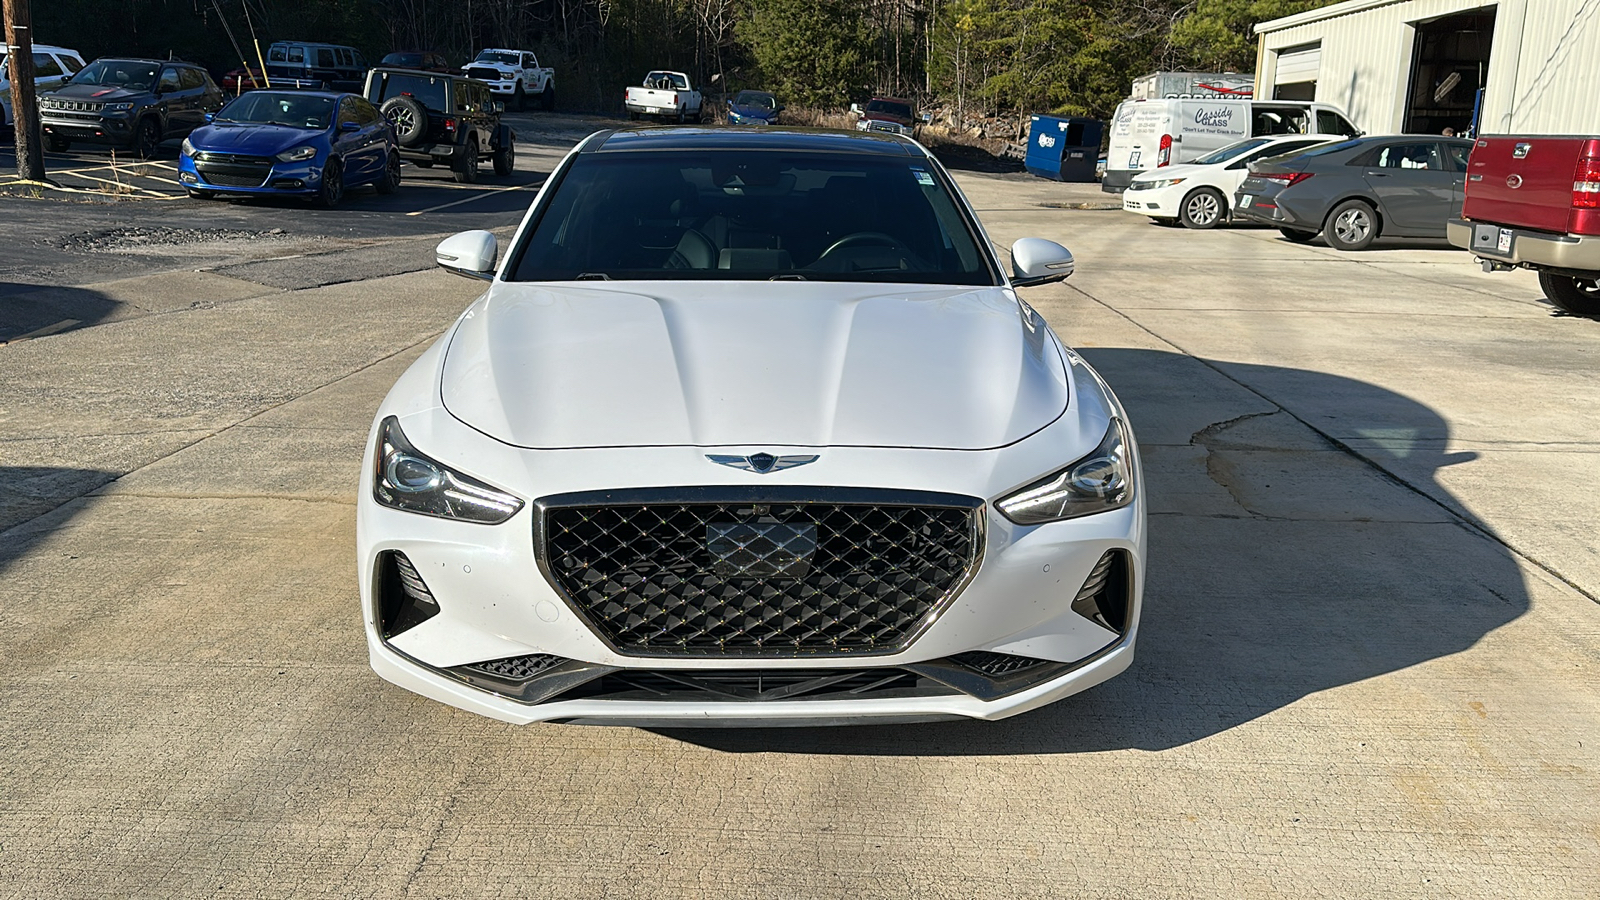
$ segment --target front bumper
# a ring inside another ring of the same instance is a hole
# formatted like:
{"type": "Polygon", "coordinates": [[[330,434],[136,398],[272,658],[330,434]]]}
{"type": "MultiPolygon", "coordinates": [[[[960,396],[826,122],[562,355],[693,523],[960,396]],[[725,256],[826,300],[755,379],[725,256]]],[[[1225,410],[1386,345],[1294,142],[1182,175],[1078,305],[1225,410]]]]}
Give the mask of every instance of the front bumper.
{"type": "Polygon", "coordinates": [[[114,145],[124,145],[130,143],[133,137],[132,126],[133,119],[129,117],[100,117],[58,118],[41,115],[41,130],[45,134],[72,141],[114,145]]]}
{"type": "Polygon", "coordinates": [[[1181,185],[1147,190],[1124,190],[1123,195],[1123,210],[1157,218],[1176,218],[1183,193],[1181,185]]]}
{"type": "Polygon", "coordinates": [[[260,175],[260,180],[254,184],[243,183],[243,178],[233,178],[210,180],[189,154],[179,154],[178,180],[187,188],[218,193],[246,195],[287,195],[294,196],[314,194],[320,189],[324,162],[322,156],[296,162],[275,162],[260,175]]]}
{"type": "Polygon", "coordinates": [[[1101,179],[1101,191],[1111,193],[1123,193],[1132,182],[1133,178],[1146,170],[1115,170],[1107,168],[1101,179]]]}
{"type": "Polygon", "coordinates": [[[1468,250],[1481,259],[1513,266],[1553,270],[1592,277],[1600,271],[1600,236],[1561,234],[1506,227],[1454,218],[1447,221],[1447,238],[1452,245],[1468,250]],[[1483,230],[1475,241],[1475,229],[1483,230]]]}
{"type": "MultiPolygon", "coordinates": [[[[1025,712],[1102,682],[1129,667],[1134,651],[1142,597],[1145,530],[1141,472],[1135,469],[1136,500],[1122,509],[1034,527],[1011,524],[985,502],[983,554],[969,579],[906,644],[877,653],[792,656],[629,655],[604,640],[546,575],[536,558],[532,501],[501,525],[485,526],[403,512],[381,505],[372,496],[373,451],[370,439],[358,501],[358,561],[370,665],[384,679],[424,696],[506,722],[562,721],[642,725],[797,725],[918,721],[949,718],[997,719],[1025,712]],[[800,699],[564,699],[560,692],[530,703],[462,680],[459,667],[538,654],[649,677],[737,670],[786,673],[928,667],[976,651],[1006,654],[1047,663],[1038,678],[1005,693],[948,691],[935,695],[800,699]],[[438,604],[436,614],[385,639],[378,606],[384,559],[402,553],[438,604]],[[1073,609],[1073,601],[1107,553],[1126,560],[1126,615],[1119,632],[1073,609]]],[[[625,486],[849,486],[890,490],[937,490],[990,498],[1022,480],[996,471],[1045,471],[1051,443],[1078,426],[1072,414],[1018,445],[990,452],[831,447],[806,467],[762,476],[707,464],[705,448],[679,447],[538,451],[513,448],[466,427],[438,407],[420,408],[387,402],[379,415],[397,414],[408,439],[442,462],[473,460],[470,471],[529,501],[565,492],[614,488],[631,473],[646,473],[647,482],[625,486]]],[[[730,452],[797,452],[800,448],[725,448],[730,452]]]]}

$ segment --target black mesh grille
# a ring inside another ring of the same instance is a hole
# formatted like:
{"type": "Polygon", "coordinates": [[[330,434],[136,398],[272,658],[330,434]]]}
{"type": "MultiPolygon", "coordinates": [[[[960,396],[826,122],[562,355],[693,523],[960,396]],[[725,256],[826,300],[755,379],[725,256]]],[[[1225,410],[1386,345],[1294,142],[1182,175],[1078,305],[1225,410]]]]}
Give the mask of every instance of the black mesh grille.
{"type": "Polygon", "coordinates": [[[496,69],[484,67],[471,67],[466,70],[467,77],[488,81],[499,81],[502,77],[501,73],[496,69]]]}
{"type": "Polygon", "coordinates": [[[870,501],[859,491],[806,489],[811,496],[705,497],[708,502],[619,502],[596,505],[570,503],[570,497],[543,500],[541,564],[588,624],[621,652],[640,655],[755,656],[886,653],[902,649],[959,588],[981,554],[979,500],[951,495],[872,492],[870,501]]]}
{"type": "Polygon", "coordinates": [[[990,677],[1000,677],[1045,664],[1045,660],[1008,654],[1004,654],[987,651],[973,651],[954,655],[951,660],[990,677]]]}
{"type": "Polygon", "coordinates": [[[850,670],[801,670],[653,671],[626,670],[606,674],[558,697],[562,700],[583,699],[724,702],[733,701],[762,702],[805,700],[828,700],[951,695],[959,692],[931,679],[897,668],[850,670]]]}
{"type": "Polygon", "coordinates": [[[564,658],[548,654],[532,654],[477,663],[463,667],[508,680],[521,681],[531,678],[566,661],[564,658]]]}

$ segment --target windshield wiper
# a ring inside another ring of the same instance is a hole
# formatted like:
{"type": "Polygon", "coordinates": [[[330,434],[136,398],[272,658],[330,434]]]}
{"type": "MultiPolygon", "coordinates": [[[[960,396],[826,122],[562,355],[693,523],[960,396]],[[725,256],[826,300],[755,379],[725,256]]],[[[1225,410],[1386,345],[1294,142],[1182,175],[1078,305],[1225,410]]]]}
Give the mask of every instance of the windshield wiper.
{"type": "Polygon", "coordinates": [[[796,274],[779,274],[773,276],[768,279],[770,281],[805,281],[809,280],[806,275],[796,274]]]}
{"type": "Polygon", "coordinates": [[[574,280],[581,281],[598,280],[607,281],[612,280],[609,274],[600,272],[588,272],[577,275],[574,280]]]}

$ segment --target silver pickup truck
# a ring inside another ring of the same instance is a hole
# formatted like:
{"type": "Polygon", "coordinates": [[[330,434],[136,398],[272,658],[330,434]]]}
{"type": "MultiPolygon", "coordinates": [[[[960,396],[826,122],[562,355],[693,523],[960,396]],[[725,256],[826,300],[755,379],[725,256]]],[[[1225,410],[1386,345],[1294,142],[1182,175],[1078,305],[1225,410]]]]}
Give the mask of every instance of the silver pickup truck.
{"type": "Polygon", "coordinates": [[[645,78],[642,86],[626,88],[624,104],[632,119],[637,120],[644,116],[651,116],[664,121],[671,120],[681,124],[687,121],[700,121],[703,109],[703,100],[700,92],[692,88],[688,76],[682,72],[652,71],[645,78]]]}

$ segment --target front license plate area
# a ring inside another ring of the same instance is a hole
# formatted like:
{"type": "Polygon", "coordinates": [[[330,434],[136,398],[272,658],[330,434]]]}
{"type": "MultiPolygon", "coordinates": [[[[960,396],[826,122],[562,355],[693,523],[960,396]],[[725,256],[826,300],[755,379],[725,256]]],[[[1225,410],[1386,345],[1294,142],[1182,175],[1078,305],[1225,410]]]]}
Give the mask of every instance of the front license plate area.
{"type": "Polygon", "coordinates": [[[817,548],[817,526],[813,523],[757,523],[711,522],[707,526],[706,547],[712,558],[714,574],[723,578],[803,578],[809,573],[811,562],[817,548]]]}

